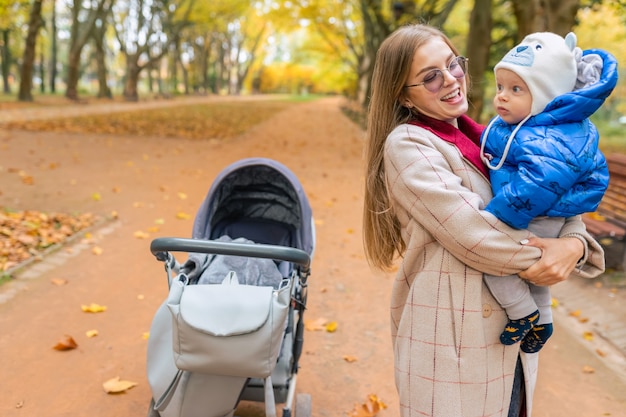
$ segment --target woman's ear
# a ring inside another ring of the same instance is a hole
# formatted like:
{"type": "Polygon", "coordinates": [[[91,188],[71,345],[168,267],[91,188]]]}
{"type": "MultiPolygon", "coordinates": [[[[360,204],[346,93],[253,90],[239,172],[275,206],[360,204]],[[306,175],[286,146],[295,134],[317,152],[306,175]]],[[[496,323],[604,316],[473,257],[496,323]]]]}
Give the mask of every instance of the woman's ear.
{"type": "Polygon", "coordinates": [[[407,96],[403,95],[398,100],[400,105],[407,108],[408,109],[410,109],[415,106],[413,104],[407,96]]]}

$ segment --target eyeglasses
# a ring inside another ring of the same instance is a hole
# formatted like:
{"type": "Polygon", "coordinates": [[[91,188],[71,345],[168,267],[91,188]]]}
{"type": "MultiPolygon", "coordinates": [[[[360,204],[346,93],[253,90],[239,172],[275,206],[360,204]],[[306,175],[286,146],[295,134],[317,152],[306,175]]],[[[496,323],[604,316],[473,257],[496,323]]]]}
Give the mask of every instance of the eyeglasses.
{"type": "MultiPolygon", "coordinates": [[[[444,75],[442,70],[438,69],[428,72],[421,83],[403,86],[409,88],[422,85],[429,91],[433,93],[439,92],[443,86],[444,82],[444,75]]],[[[446,69],[451,75],[457,79],[463,78],[466,73],[468,58],[461,56],[456,56],[450,63],[446,69]]]]}

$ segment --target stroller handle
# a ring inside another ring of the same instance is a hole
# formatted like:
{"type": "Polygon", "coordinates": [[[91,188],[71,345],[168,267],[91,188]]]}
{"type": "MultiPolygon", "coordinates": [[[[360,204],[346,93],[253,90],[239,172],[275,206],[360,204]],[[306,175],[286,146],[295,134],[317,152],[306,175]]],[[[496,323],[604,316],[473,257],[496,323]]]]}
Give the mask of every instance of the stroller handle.
{"type": "Polygon", "coordinates": [[[282,246],[261,244],[237,243],[185,238],[162,237],[154,239],[151,243],[150,247],[151,253],[159,259],[161,253],[171,251],[240,256],[271,259],[292,262],[296,263],[305,268],[310,267],[311,258],[305,251],[294,248],[282,246]]]}

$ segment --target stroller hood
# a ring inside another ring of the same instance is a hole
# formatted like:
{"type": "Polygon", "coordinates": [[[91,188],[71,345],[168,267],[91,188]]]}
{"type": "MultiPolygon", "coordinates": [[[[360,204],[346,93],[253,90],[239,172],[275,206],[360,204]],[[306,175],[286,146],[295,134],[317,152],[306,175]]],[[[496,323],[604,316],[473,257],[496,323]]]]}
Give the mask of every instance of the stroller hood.
{"type": "Polygon", "coordinates": [[[265,158],[248,158],[232,163],[219,173],[208,192],[195,217],[192,235],[193,239],[217,239],[222,235],[225,224],[247,222],[252,226],[265,223],[282,225],[290,231],[289,246],[306,251],[310,256],[314,251],[315,239],[311,207],[303,188],[296,176],[285,166],[277,161],[265,158]]]}

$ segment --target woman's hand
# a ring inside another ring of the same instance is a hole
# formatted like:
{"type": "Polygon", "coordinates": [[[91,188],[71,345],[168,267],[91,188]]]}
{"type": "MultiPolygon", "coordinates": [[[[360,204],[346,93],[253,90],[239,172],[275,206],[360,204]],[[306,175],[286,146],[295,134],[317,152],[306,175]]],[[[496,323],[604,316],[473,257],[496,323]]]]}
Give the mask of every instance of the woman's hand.
{"type": "Polygon", "coordinates": [[[519,273],[519,276],[536,285],[547,286],[566,280],[573,271],[577,263],[584,253],[584,245],[579,239],[570,237],[562,238],[540,238],[534,237],[529,239],[527,245],[533,246],[542,249],[542,258],[526,270],[519,273]]]}

